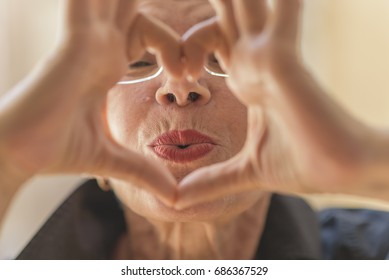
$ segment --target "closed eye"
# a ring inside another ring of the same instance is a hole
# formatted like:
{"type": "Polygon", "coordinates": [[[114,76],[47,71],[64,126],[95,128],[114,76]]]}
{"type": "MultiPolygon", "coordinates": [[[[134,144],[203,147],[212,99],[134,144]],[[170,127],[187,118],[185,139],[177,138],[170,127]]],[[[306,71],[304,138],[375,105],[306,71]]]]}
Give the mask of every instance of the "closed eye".
{"type": "Polygon", "coordinates": [[[138,61],[134,63],[133,63],[128,66],[129,69],[139,68],[152,66],[156,65],[154,63],[146,61],[138,61]]]}

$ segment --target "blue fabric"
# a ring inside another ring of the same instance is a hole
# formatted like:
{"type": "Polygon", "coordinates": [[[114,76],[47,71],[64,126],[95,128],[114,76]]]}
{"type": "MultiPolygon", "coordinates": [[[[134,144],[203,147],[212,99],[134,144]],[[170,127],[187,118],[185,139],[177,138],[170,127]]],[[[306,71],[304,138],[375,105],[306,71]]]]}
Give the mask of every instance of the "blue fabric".
{"type": "Polygon", "coordinates": [[[321,225],[321,235],[323,259],[389,259],[389,212],[361,209],[327,209],[318,213],[319,220],[321,225]]]}

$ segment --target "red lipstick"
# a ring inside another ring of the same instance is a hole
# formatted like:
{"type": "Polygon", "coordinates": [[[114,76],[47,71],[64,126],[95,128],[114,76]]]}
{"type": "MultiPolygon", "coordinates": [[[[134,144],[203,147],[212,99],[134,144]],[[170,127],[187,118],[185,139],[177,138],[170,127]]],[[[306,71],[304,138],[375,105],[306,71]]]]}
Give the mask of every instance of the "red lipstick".
{"type": "Polygon", "coordinates": [[[181,131],[175,130],[163,134],[156,138],[150,145],[154,152],[161,158],[179,163],[184,163],[196,160],[206,155],[214,148],[215,144],[213,140],[209,137],[194,130],[187,130],[181,131]]]}

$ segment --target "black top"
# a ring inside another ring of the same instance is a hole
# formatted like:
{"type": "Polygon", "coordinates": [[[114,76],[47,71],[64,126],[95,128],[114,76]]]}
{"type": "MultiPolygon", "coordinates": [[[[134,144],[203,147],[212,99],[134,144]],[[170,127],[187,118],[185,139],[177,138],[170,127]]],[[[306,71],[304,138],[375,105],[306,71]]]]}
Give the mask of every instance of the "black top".
{"type": "MultiPolygon", "coordinates": [[[[355,210],[331,209],[316,213],[301,199],[287,196],[273,195],[271,202],[263,234],[255,255],[255,259],[357,259],[380,259],[389,258],[389,214],[385,212],[368,210],[355,210]]],[[[54,259],[58,260],[69,259],[109,259],[119,236],[126,231],[126,227],[123,212],[118,201],[112,192],[102,192],[93,179],[86,182],[75,191],[54,213],[16,259],[54,259]]]]}

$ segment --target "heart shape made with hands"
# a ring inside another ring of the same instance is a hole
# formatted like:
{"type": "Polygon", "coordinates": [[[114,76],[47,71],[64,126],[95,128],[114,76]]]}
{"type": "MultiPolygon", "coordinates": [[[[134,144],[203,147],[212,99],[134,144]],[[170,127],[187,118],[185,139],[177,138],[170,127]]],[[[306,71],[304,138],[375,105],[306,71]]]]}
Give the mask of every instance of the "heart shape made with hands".
{"type": "MultiPolygon", "coordinates": [[[[245,145],[240,153],[228,161],[211,166],[204,167],[185,177],[177,186],[173,200],[170,192],[163,201],[170,206],[180,209],[219,198],[236,193],[257,190],[262,187],[258,179],[258,174],[265,175],[257,165],[264,146],[263,140],[267,134],[265,117],[262,110],[258,109],[261,105],[261,98],[258,94],[258,89],[262,90],[262,80],[258,81],[258,77],[262,77],[270,63],[266,57],[275,58],[275,54],[282,59],[294,53],[298,28],[299,0],[281,1],[276,1],[276,8],[274,13],[270,11],[265,0],[226,1],[218,0],[211,1],[218,16],[196,25],[183,35],[181,40],[183,53],[185,57],[184,72],[188,79],[198,79],[209,53],[215,53],[223,67],[230,76],[228,83],[234,94],[249,108],[249,130],[245,145]],[[280,43],[289,47],[292,51],[285,47],[286,52],[277,47],[280,43]]],[[[157,55],[163,55],[165,51],[157,48],[157,55]]],[[[159,59],[169,65],[170,59],[159,59]]],[[[271,148],[277,149],[277,146],[271,148]]]]}
{"type": "MultiPolygon", "coordinates": [[[[276,71],[286,64],[297,60],[296,44],[299,22],[300,0],[276,1],[274,12],[270,10],[266,0],[212,0],[211,2],[218,16],[196,25],[180,39],[175,32],[157,20],[146,16],[141,16],[132,29],[128,58],[133,59],[139,58],[146,48],[157,54],[158,59],[169,74],[178,77],[185,75],[191,80],[199,77],[209,53],[215,53],[223,67],[229,75],[227,82],[231,90],[242,103],[248,107],[248,135],[242,151],[228,161],[211,166],[204,167],[185,177],[181,182],[177,183],[170,172],[166,168],[131,151],[124,152],[122,148],[117,148],[116,155],[123,164],[120,173],[115,170],[116,163],[106,170],[106,176],[138,182],[154,194],[167,205],[177,209],[181,209],[236,193],[262,189],[269,190],[269,175],[261,165],[262,155],[272,158],[274,152],[280,156],[278,141],[273,141],[274,135],[279,139],[283,137],[267,127],[268,119],[261,108],[263,96],[257,92],[270,93],[266,85],[268,81],[264,80],[269,70],[276,71]],[[127,170],[131,169],[130,176],[123,176],[127,170]],[[268,145],[270,138],[276,145],[268,145]],[[140,28],[135,28],[137,22],[140,28]],[[273,137],[268,137],[270,131],[273,137]]],[[[276,157],[269,162],[280,160],[276,157]]],[[[286,161],[286,165],[290,168],[290,162],[286,161]]]]}
{"type": "Polygon", "coordinates": [[[248,133],[244,147],[236,156],[225,162],[199,169],[190,174],[180,182],[175,184],[174,197],[172,193],[173,178],[166,169],[154,167],[159,172],[157,178],[163,178],[161,172],[165,173],[165,184],[170,191],[158,193],[167,205],[180,209],[233,194],[261,189],[270,190],[280,182],[277,172],[292,169],[282,180],[294,187],[295,177],[294,162],[279,151],[286,148],[279,140],[284,137],[271,125],[274,124],[262,109],[263,103],[263,93],[269,94],[271,90],[267,85],[272,83],[282,67],[298,66],[297,38],[301,6],[300,0],[275,1],[274,10],[269,7],[266,0],[210,0],[218,16],[194,26],[184,34],[181,40],[181,50],[185,58],[183,64],[179,65],[171,49],[164,49],[163,38],[177,38],[176,34],[161,23],[153,25],[158,26],[156,34],[164,34],[168,36],[145,36],[153,40],[142,40],[156,52],[157,56],[169,73],[177,76],[185,73],[189,80],[199,78],[209,53],[215,53],[222,66],[229,75],[227,82],[233,93],[248,109],[248,133]],[[265,79],[271,75],[271,81],[265,79]],[[269,70],[274,71],[269,76],[269,70]],[[268,166],[263,166],[264,161],[268,166]]]}
{"type": "MultiPolygon", "coordinates": [[[[180,209],[241,192],[261,189],[270,190],[271,177],[283,168],[293,175],[295,164],[287,160],[278,140],[285,138],[277,129],[269,129],[269,119],[263,111],[263,93],[270,95],[267,87],[269,75],[272,83],[285,73],[284,69],[298,69],[296,45],[299,22],[300,0],[276,0],[274,12],[268,8],[266,0],[210,0],[218,16],[193,26],[182,38],[158,20],[136,12],[135,1],[121,0],[100,0],[90,1],[66,0],[65,33],[64,47],[56,58],[50,60],[46,68],[35,73],[20,88],[13,100],[11,111],[7,116],[12,121],[7,126],[13,155],[8,157],[17,159],[12,166],[28,166],[26,174],[83,173],[132,182],[157,196],[166,205],[180,209]],[[151,50],[170,75],[178,77],[185,75],[191,79],[198,79],[209,53],[215,53],[225,72],[229,74],[228,85],[237,98],[248,108],[248,134],[242,151],[228,161],[196,170],[178,183],[166,167],[120,145],[114,138],[107,122],[107,92],[122,76],[126,69],[128,61],[137,61],[146,50],[151,50]],[[264,161],[272,167],[263,166],[264,161]]],[[[290,120],[290,129],[312,126],[312,117],[307,115],[297,119],[293,107],[281,103],[296,97],[291,103],[297,104],[306,98],[289,91],[288,100],[281,95],[285,88],[273,94],[282,105],[282,114],[290,120]]],[[[310,147],[309,138],[300,138],[293,142],[295,149],[310,147]]],[[[283,82],[292,83],[287,74],[283,82]]],[[[300,135],[309,135],[304,131],[300,135]]],[[[313,126],[320,127],[316,122],[313,126]]]]}

